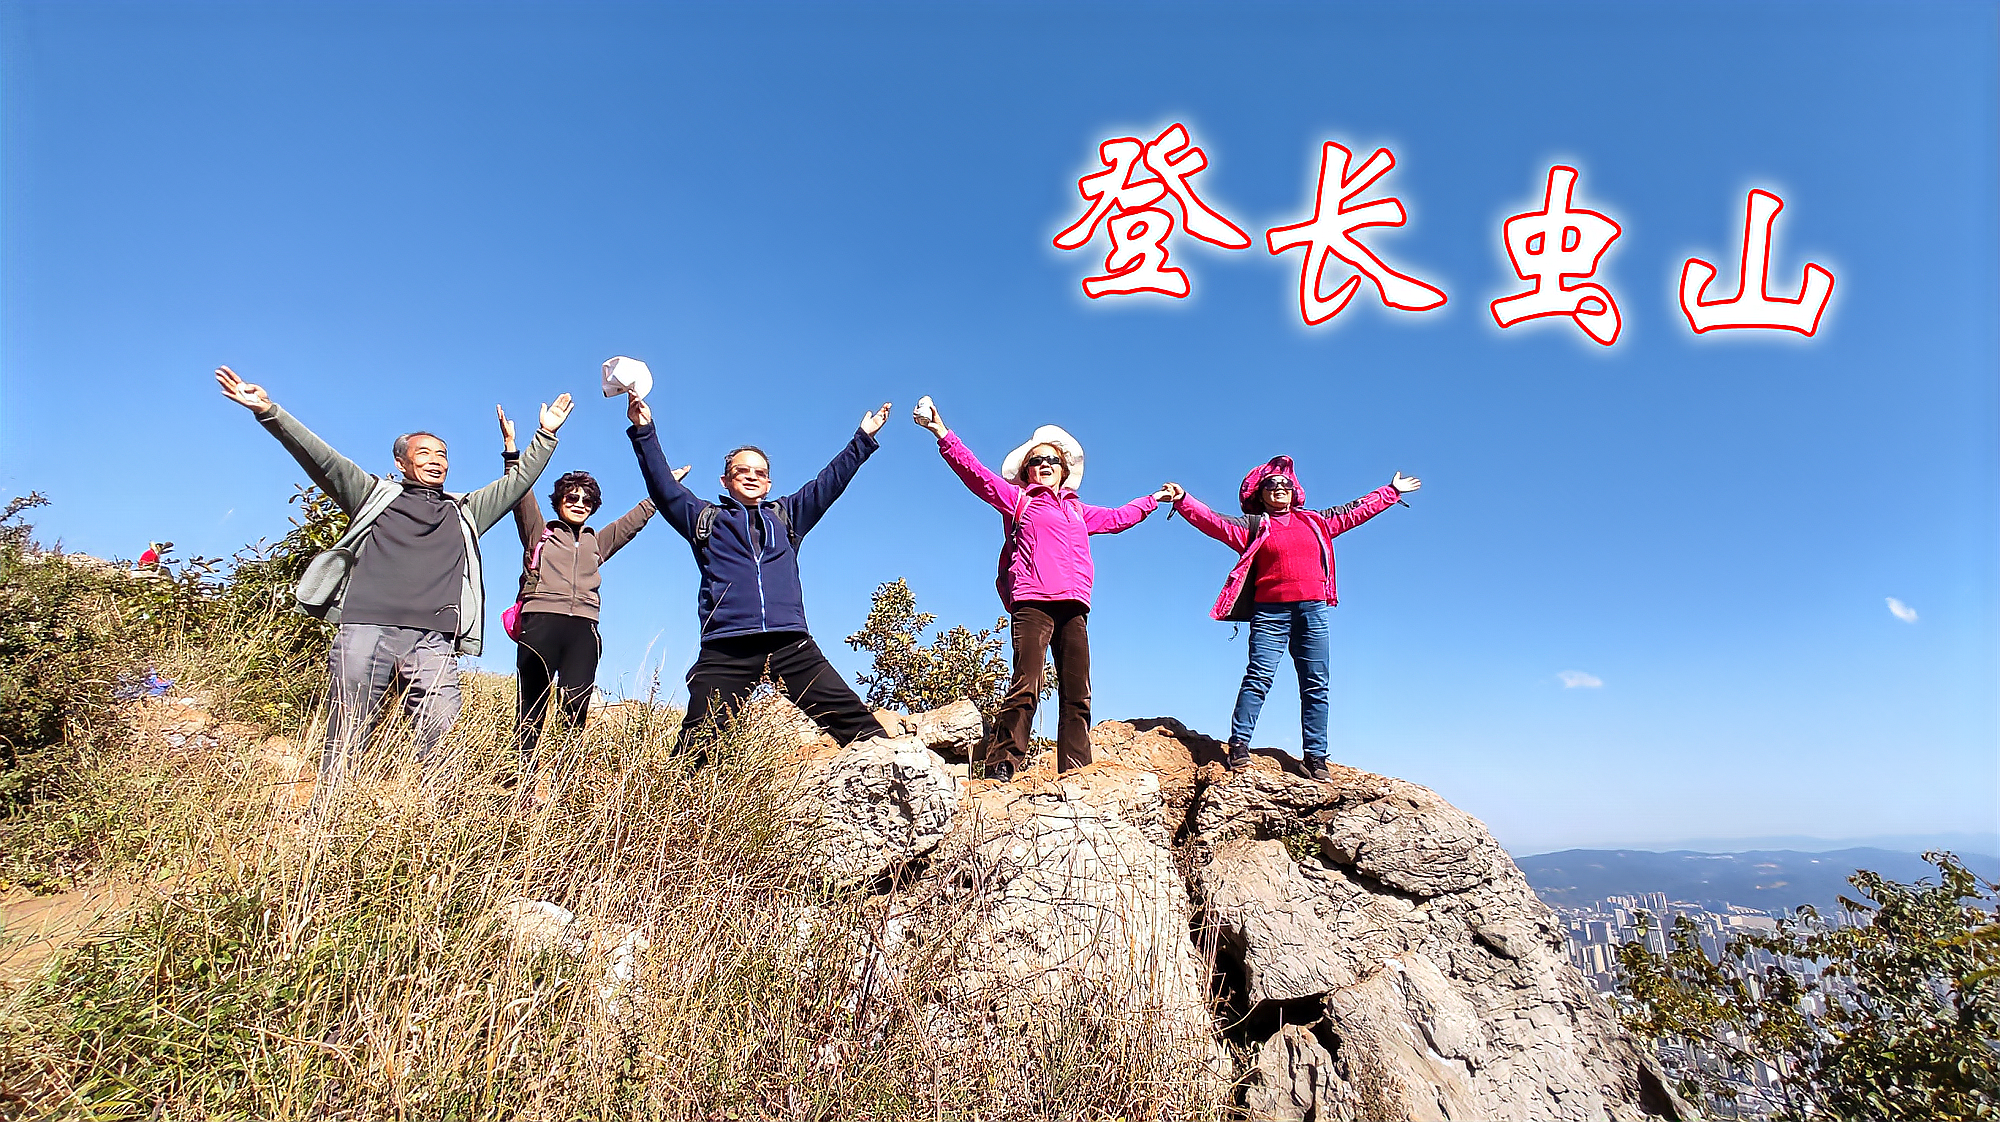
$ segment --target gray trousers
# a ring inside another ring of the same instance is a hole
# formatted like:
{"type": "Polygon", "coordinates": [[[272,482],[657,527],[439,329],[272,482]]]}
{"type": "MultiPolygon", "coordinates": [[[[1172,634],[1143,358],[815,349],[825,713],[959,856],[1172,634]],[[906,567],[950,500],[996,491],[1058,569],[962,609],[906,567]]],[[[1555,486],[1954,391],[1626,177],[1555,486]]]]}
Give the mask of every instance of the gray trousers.
{"type": "Polygon", "coordinates": [[[415,729],[415,749],[427,773],[438,763],[437,746],[456,721],[463,707],[453,638],[438,631],[384,625],[343,623],[338,627],[329,658],[330,675],[327,730],[316,793],[328,791],[351,769],[378,721],[385,695],[393,688],[401,689],[401,708],[415,729]]]}

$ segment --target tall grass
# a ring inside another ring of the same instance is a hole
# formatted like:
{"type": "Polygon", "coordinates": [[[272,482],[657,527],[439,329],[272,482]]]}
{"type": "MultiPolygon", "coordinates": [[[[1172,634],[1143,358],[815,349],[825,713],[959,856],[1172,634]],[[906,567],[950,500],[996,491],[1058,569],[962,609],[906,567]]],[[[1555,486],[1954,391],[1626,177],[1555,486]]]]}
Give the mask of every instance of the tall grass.
{"type": "MultiPolygon", "coordinates": [[[[122,924],[55,959],[36,979],[0,998],[0,1114],[72,1118],[1025,1119],[1213,1116],[1213,1080],[1184,1042],[1144,1016],[1120,1016],[1079,988],[1027,1015],[961,999],[968,954],[951,870],[912,877],[890,894],[842,885],[818,873],[811,824],[795,808],[796,743],[753,715],[728,732],[699,769],[673,750],[676,713],[620,706],[582,732],[543,740],[556,759],[547,806],[528,812],[498,779],[511,771],[511,681],[472,675],[463,717],[446,742],[452,764],[427,777],[411,758],[407,734],[389,729],[343,788],[317,813],[305,807],[314,752],[249,726],[214,725],[173,745],[159,731],[191,711],[146,701],[135,738],[88,762],[72,791],[92,805],[75,829],[79,868],[150,885],[147,901],[122,924]],[[577,917],[561,937],[541,942],[510,936],[501,915],[515,901],[552,901],[577,917]]],[[[248,682],[224,635],[166,652],[163,667],[219,711],[268,712],[269,697],[300,695],[297,683],[248,682]]]]}

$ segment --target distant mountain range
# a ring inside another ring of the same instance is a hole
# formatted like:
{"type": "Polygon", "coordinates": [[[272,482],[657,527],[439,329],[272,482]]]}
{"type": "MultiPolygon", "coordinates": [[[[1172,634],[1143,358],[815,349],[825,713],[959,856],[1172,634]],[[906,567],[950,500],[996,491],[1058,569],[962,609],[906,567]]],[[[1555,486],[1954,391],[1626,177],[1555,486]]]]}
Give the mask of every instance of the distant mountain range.
{"type": "MultiPolygon", "coordinates": [[[[1721,853],[1685,851],[1657,852],[1637,850],[1568,850],[1519,858],[1517,862],[1539,896],[1550,905],[1577,907],[1614,895],[1639,895],[1656,892],[1718,911],[1731,904],[1772,912],[1782,912],[1810,903],[1827,913],[1838,907],[1837,897],[1862,898],[1846,879],[1859,869],[1870,869],[1902,884],[1937,877],[1937,871],[1916,853],[1864,847],[1822,852],[1805,852],[1784,849],[1721,853]]],[[[2000,859],[1977,853],[1958,853],[1968,869],[1989,880],[2000,878],[2000,859]]]]}

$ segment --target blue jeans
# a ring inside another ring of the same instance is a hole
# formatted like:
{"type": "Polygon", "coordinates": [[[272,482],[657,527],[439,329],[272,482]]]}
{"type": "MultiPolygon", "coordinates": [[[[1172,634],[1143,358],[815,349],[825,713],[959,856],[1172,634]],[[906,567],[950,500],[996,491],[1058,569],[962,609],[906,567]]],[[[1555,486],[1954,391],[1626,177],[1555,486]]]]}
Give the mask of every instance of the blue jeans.
{"type": "Polygon", "coordinates": [[[1250,626],[1248,666],[1235,704],[1229,743],[1247,746],[1283,655],[1289,649],[1297,672],[1301,697],[1303,754],[1308,763],[1325,761],[1328,753],[1330,636],[1329,631],[1330,606],[1323,601],[1256,603],[1250,626]]]}

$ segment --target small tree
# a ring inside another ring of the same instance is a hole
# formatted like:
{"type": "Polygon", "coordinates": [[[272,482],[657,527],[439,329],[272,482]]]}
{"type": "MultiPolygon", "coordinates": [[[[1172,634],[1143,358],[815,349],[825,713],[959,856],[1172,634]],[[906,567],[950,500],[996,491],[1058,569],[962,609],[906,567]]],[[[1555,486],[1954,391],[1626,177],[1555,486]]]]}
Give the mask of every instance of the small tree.
{"type": "Polygon", "coordinates": [[[1840,900],[1861,922],[1829,928],[1810,906],[1780,922],[1773,934],[1748,934],[1725,945],[1719,962],[1702,951],[1694,923],[1678,916],[1666,955],[1653,953],[1640,938],[1618,951],[1626,1027],[1647,1038],[1680,1037],[1722,1061],[1729,1070],[1715,1071],[1690,1063],[1683,1092],[1732,1103],[1731,1071],[1758,1059],[1775,1068],[1784,1101],[1779,1117],[1807,1122],[1838,1119],[1935,1120],[2000,1118],[2000,930],[1995,914],[1976,905],[1993,898],[1995,885],[1983,884],[1949,853],[1924,855],[1940,871],[1939,883],[1898,884],[1864,869],[1849,879],[1867,901],[1840,900]]]}
{"type": "Polygon", "coordinates": [[[872,654],[873,667],[856,675],[870,706],[916,712],[968,698],[990,719],[1002,699],[1009,676],[1005,618],[998,619],[992,628],[973,631],[961,625],[950,627],[926,645],[918,638],[937,621],[934,614],[917,611],[914,595],[902,577],[877,587],[864,628],[846,637],[848,646],[872,654]]]}

